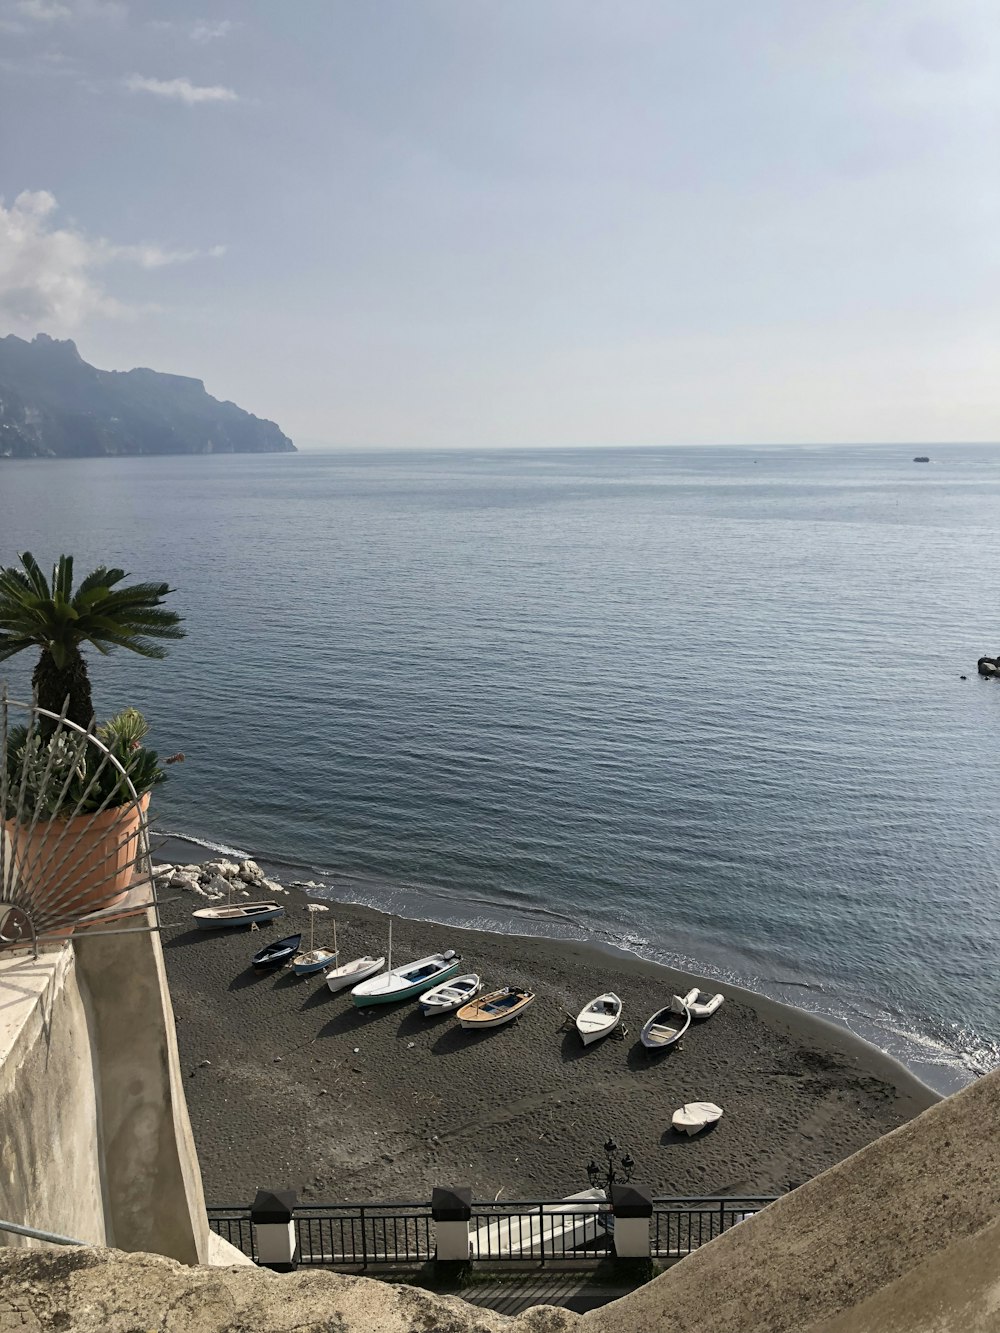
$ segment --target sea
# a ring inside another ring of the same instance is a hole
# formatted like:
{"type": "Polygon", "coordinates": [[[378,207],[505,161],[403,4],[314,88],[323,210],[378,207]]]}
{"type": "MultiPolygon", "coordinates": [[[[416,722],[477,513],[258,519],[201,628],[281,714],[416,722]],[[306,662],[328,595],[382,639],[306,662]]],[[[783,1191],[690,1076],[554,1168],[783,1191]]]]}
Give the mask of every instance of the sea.
{"type": "MultiPolygon", "coordinates": [[[[154,796],[158,831],[190,841],[192,860],[218,851],[248,853],[288,878],[323,883],[328,894],[414,917],[496,931],[593,941],[762,992],[844,1025],[898,1058],[939,1091],[951,1091],[1000,1063],[1000,784],[997,777],[1000,685],[977,677],[976,658],[1000,652],[1000,446],[871,446],[388,452],[0,461],[0,564],[29,549],[45,564],[70,551],[80,573],[104,561],[141,580],[167,580],[188,634],[163,661],[90,653],[98,716],[133,702],[148,714],[158,750],[186,754],[154,796]]],[[[0,666],[16,696],[23,696],[32,663],[19,658],[0,666]]]]}

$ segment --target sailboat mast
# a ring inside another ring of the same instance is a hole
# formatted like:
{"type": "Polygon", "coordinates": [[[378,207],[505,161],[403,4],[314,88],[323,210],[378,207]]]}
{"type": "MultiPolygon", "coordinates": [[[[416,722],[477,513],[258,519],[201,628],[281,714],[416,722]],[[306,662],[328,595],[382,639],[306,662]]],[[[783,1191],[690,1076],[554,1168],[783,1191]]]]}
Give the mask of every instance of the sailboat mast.
{"type": "Polygon", "coordinates": [[[391,973],[392,967],[392,919],[390,916],[389,927],[388,954],[388,962],[387,971],[391,973]]]}

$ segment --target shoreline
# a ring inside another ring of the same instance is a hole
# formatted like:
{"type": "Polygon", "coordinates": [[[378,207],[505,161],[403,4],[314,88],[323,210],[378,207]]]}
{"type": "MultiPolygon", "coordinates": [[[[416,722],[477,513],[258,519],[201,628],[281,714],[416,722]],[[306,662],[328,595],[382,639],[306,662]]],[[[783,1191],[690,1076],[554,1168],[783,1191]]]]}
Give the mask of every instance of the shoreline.
{"type": "Polygon", "coordinates": [[[189,912],[201,902],[187,896],[163,909],[164,946],[190,1111],[210,1203],[244,1202],[261,1186],[299,1189],[304,1199],[425,1198],[434,1184],[471,1184],[476,1198],[559,1197],[586,1186],[586,1164],[610,1133],[637,1161],[635,1180],[660,1195],[779,1194],[813,1176],[939,1101],[939,1095],[891,1056],[837,1025],[754,992],[666,967],[602,943],[507,935],[392,916],[396,965],[440,948],[455,947],[490,988],[508,983],[530,985],[539,998],[518,1024],[470,1035],[449,1019],[425,1020],[414,1003],[359,1010],[316,978],[252,971],[249,956],[266,940],[308,928],[307,902],[318,901],[332,910],[316,917],[318,942],[335,913],[342,957],[384,952],[389,916],[370,906],[342,904],[288,887],[281,897],[286,916],[259,933],[193,931],[189,912]],[[718,1014],[690,1030],[681,1047],[650,1058],[636,1040],[643,1020],[670,996],[705,981],[727,997],[718,1014]],[[609,987],[623,996],[628,1037],[583,1048],[575,1031],[562,1029],[563,1018],[609,987]],[[717,1101],[726,1112],[717,1129],[688,1140],[669,1127],[673,1109],[692,1100],[717,1101]]]}
{"type": "MultiPolygon", "coordinates": [[[[376,877],[341,871],[321,870],[311,863],[276,860],[262,856],[260,864],[284,884],[314,885],[310,891],[319,903],[364,908],[392,917],[439,926],[447,930],[469,930],[504,938],[546,941],[556,945],[585,946],[617,958],[632,959],[676,976],[690,977],[703,989],[739,992],[748,1002],[770,1004],[849,1036],[872,1054],[888,1062],[888,1068],[899,1068],[941,1098],[969,1085],[985,1071],[920,1054],[920,1046],[928,1040],[925,1034],[905,1029],[892,1029],[906,1049],[895,1053],[883,1044],[888,1034],[873,1015],[859,1013],[852,1023],[847,1015],[821,1013],[779,992],[794,989],[824,996],[828,991],[819,983],[773,980],[776,995],[749,985],[741,966],[692,958],[691,965],[644,955],[637,949],[600,936],[572,936],[530,928],[534,923],[528,918],[515,921],[513,931],[501,929],[499,922],[469,923],[430,913],[413,912],[413,902],[406,902],[401,908],[371,901],[371,896],[407,898],[421,886],[395,885],[376,877]],[[322,875],[324,883],[295,878],[304,875],[322,875]]],[[[186,860],[220,857],[241,860],[254,854],[206,839],[177,834],[162,834],[162,854],[185,851],[186,860]]],[[[550,925],[564,918],[542,913],[550,925]]]]}

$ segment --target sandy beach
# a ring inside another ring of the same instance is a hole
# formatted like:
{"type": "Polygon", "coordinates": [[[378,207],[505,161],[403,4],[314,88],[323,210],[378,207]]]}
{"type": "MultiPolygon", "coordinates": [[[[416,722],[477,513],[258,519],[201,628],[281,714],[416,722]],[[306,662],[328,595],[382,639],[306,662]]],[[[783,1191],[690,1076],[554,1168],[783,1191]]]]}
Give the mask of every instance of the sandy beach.
{"type": "MultiPolygon", "coordinates": [[[[163,940],[188,1100],[209,1203],[246,1203],[260,1186],[297,1188],[304,1200],[426,1200],[434,1184],[467,1184],[481,1198],[557,1198],[587,1185],[586,1165],[610,1133],[636,1159],[635,1180],[661,1195],[777,1193],[788,1190],[913,1117],[938,1097],[894,1061],[843,1031],[786,1006],[725,986],[726,1002],[713,1018],[692,1027],[678,1048],[650,1057],[637,1039],[647,1015],[700,980],[627,956],[576,943],[490,934],[394,918],[393,959],[397,965],[449,946],[492,988],[510,983],[531,986],[538,1000],[518,1023],[481,1034],[468,1034],[450,1017],[426,1020],[413,1002],[358,1011],[346,993],[332,995],[320,977],[255,972],[249,958],[265,941],[308,928],[307,896],[289,889],[285,917],[256,933],[195,931],[189,913],[199,902],[187,896],[165,907],[163,940]],[[574,1030],[563,1030],[565,1016],[610,987],[623,998],[625,1037],[584,1048],[574,1030]],[[689,1101],[717,1101],[726,1113],[717,1127],[692,1139],[671,1128],[672,1110],[689,1101]]],[[[335,915],[342,959],[385,952],[389,918],[369,908],[340,904],[317,918],[321,938],[335,915]]]]}

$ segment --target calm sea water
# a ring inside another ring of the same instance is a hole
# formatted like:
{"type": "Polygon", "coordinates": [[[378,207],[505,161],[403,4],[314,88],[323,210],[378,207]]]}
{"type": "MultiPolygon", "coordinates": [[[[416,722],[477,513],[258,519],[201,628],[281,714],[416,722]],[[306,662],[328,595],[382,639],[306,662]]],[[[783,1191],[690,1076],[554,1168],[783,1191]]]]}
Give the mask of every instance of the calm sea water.
{"type": "Polygon", "coordinates": [[[914,448],[690,449],[44,461],[0,463],[2,561],[27,547],[46,562],[63,550],[171,582],[190,635],[163,664],[121,655],[94,661],[92,674],[100,713],[133,701],[149,713],[160,750],[188,755],[156,797],[159,826],[322,878],[346,896],[410,914],[503,930],[596,938],[763,990],[851,1025],[946,1089],[999,1060],[1000,832],[996,772],[1000,687],[976,678],[976,657],[1000,650],[1000,448],[938,447],[929,465],[913,464],[914,448]]]}

